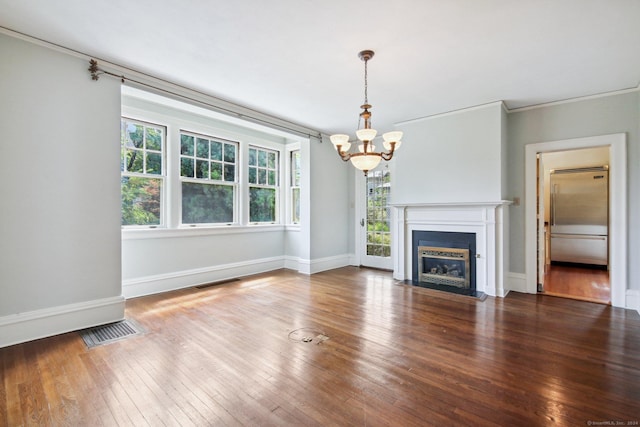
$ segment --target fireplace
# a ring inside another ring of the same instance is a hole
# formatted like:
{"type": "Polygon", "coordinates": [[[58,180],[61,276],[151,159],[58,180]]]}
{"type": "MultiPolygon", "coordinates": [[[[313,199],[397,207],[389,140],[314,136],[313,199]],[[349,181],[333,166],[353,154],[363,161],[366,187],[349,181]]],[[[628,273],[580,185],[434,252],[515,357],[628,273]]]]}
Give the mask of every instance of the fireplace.
{"type": "MultiPolygon", "coordinates": [[[[485,295],[504,297],[507,292],[505,288],[505,269],[509,265],[508,236],[508,206],[511,202],[503,201],[495,202],[469,202],[394,204],[392,211],[392,254],[395,279],[427,287],[423,282],[419,282],[418,277],[417,246],[447,247],[452,245],[441,244],[437,238],[435,242],[430,237],[418,239],[428,243],[417,244],[413,241],[414,233],[423,231],[460,233],[474,236],[474,247],[469,254],[470,288],[485,295]]],[[[456,290],[456,286],[436,285],[428,286],[444,286],[448,289],[456,290]]],[[[453,244],[454,248],[468,249],[470,246],[462,246],[453,244]]]]}
{"type": "Polygon", "coordinates": [[[418,286],[427,287],[462,294],[476,296],[476,237],[475,233],[420,230],[414,230],[412,234],[413,284],[418,286]]]}

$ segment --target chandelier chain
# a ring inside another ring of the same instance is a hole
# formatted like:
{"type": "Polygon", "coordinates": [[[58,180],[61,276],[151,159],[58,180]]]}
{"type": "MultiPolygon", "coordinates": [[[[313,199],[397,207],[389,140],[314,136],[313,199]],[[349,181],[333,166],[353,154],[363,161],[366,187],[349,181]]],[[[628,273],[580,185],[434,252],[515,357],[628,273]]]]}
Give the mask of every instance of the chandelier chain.
{"type": "Polygon", "coordinates": [[[364,78],[364,92],[365,98],[364,103],[368,105],[368,59],[363,62],[365,63],[364,78]]]}

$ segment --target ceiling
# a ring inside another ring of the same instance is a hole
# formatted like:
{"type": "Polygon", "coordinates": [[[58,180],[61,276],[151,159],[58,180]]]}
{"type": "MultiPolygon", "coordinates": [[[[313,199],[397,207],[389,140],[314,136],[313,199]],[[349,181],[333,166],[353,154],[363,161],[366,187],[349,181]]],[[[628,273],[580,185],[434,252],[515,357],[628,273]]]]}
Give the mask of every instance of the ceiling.
{"type": "Polygon", "coordinates": [[[185,0],[179,1],[157,0],[0,0],[0,26],[167,80],[328,133],[354,133],[364,95],[364,64],[356,54],[366,48],[377,52],[368,65],[369,101],[373,106],[372,126],[382,131],[390,130],[395,123],[502,100],[509,109],[638,87],[640,80],[640,0],[368,0],[273,0],[185,0]]]}

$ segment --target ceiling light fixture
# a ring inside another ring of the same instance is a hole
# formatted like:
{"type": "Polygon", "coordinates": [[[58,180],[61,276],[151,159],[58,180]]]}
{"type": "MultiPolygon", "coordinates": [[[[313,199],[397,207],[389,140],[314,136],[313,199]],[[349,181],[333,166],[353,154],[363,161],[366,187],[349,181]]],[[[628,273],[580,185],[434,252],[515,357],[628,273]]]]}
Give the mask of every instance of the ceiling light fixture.
{"type": "Polygon", "coordinates": [[[361,141],[356,152],[350,153],[351,144],[349,141],[349,135],[343,134],[335,134],[330,136],[330,139],[343,161],[351,160],[352,165],[363,172],[366,177],[368,172],[373,169],[383,160],[387,161],[391,160],[395,151],[400,147],[403,132],[399,131],[394,131],[383,134],[383,145],[387,152],[376,152],[372,141],[376,137],[377,131],[371,128],[371,112],[368,110],[372,108],[368,101],[367,63],[374,55],[374,51],[370,50],[362,50],[358,55],[361,60],[365,62],[364,69],[364,104],[360,106],[363,110],[360,114],[359,125],[360,127],[360,119],[364,119],[364,128],[359,128],[356,132],[357,138],[361,141]]]}

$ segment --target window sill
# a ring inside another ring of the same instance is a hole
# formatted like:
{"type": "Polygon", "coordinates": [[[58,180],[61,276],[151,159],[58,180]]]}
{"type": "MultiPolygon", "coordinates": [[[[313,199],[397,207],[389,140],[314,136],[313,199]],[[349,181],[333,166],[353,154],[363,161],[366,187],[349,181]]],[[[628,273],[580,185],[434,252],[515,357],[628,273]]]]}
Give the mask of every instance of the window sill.
{"type": "Polygon", "coordinates": [[[121,229],[122,240],[136,240],[161,238],[192,237],[238,234],[271,232],[284,231],[286,227],[280,224],[267,224],[265,225],[258,224],[242,226],[236,225],[227,226],[205,227],[156,228],[140,229],[121,229]]]}

